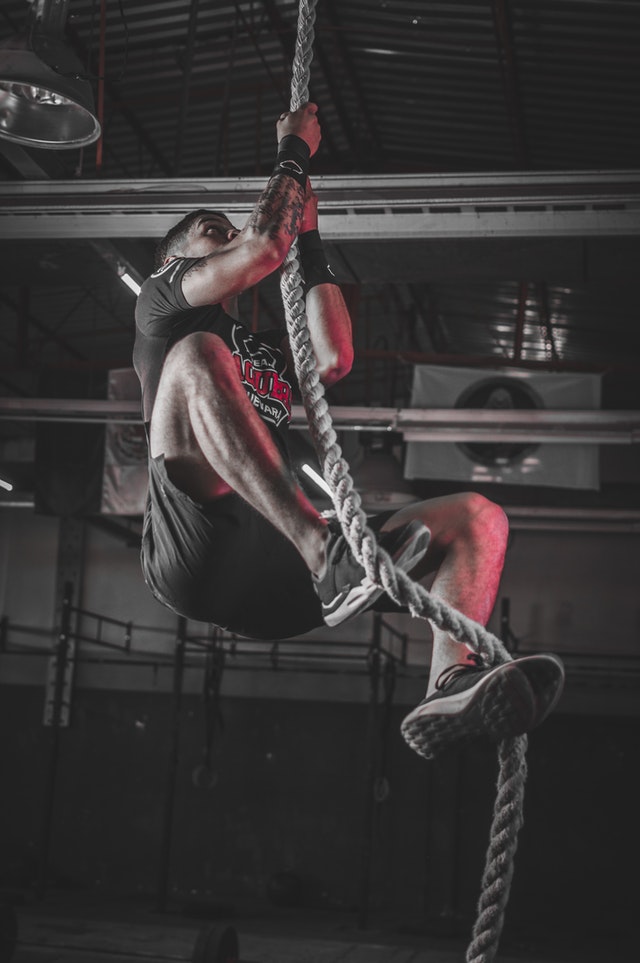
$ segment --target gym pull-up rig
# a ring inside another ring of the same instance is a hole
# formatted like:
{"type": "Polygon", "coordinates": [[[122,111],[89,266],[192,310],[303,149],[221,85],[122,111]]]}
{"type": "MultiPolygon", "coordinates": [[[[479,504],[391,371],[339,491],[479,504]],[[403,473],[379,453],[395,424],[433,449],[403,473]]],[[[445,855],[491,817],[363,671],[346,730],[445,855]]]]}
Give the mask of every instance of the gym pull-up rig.
{"type": "Polygon", "coordinates": [[[375,853],[375,811],[389,794],[388,772],[390,720],[397,678],[414,678],[418,674],[408,664],[408,638],[375,613],[369,642],[333,639],[256,641],[245,639],[211,626],[207,629],[177,616],[175,627],[142,625],[75,606],[71,582],[64,585],[59,623],[52,646],[50,630],[13,622],[6,616],[0,617],[0,657],[6,667],[12,659],[46,661],[42,723],[50,731],[48,764],[43,789],[36,894],[41,901],[47,895],[61,757],[65,752],[63,732],[71,725],[79,670],[96,666],[103,670],[151,670],[157,683],[158,673],[166,673],[160,689],[171,692],[171,708],[167,721],[167,743],[162,826],[159,842],[156,910],[164,914],[168,909],[175,830],[174,814],[179,783],[180,745],[187,676],[201,680],[204,732],[201,761],[192,773],[192,783],[201,790],[215,786],[214,744],[221,717],[222,682],[227,673],[252,672],[340,675],[368,680],[367,740],[358,887],[358,928],[365,929],[369,921],[373,864],[375,853]],[[164,642],[169,638],[173,643],[172,651],[164,642]]]}

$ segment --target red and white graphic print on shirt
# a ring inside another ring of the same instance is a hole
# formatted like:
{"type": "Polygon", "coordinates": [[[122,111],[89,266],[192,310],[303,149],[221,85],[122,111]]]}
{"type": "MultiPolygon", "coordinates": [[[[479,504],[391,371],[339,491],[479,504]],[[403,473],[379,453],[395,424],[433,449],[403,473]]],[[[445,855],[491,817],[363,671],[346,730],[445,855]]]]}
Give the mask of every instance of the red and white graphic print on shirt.
{"type": "Polygon", "coordinates": [[[232,336],[234,345],[233,356],[243,384],[252,403],[258,410],[263,418],[277,427],[283,422],[290,420],[292,388],[285,374],[286,362],[281,352],[273,350],[240,325],[234,325],[232,336]]]}

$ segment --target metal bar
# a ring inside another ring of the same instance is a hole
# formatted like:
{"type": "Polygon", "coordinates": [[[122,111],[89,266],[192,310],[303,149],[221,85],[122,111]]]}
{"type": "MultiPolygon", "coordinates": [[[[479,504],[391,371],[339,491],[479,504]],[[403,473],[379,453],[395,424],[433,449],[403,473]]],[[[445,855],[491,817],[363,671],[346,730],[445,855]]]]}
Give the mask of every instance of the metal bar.
{"type": "Polygon", "coordinates": [[[55,665],[51,706],[45,705],[45,724],[51,727],[51,741],[49,762],[43,802],[43,814],[36,895],[39,900],[44,900],[46,893],[49,858],[52,834],[60,747],[60,729],[67,724],[68,703],[65,707],[65,693],[68,700],[67,674],[71,621],[72,583],[65,584],[60,627],[56,646],[55,665]]]}
{"type": "Polygon", "coordinates": [[[532,430],[496,428],[479,429],[435,427],[426,427],[402,430],[404,441],[421,443],[434,442],[459,442],[480,443],[495,442],[508,444],[521,443],[551,444],[555,443],[570,444],[607,444],[636,443],[640,442],[640,432],[636,431],[631,435],[626,434],[622,437],[604,432],[600,434],[594,431],[588,433],[565,430],[532,430]]]}
{"type": "Polygon", "coordinates": [[[96,146],[96,172],[99,176],[102,170],[103,152],[105,127],[104,116],[105,69],[106,57],[106,0],[100,0],[100,29],[98,53],[97,103],[97,118],[100,129],[100,134],[96,146]]]}
{"type": "Polygon", "coordinates": [[[238,16],[236,8],[236,15],[234,19],[222,96],[220,100],[220,107],[217,137],[217,143],[212,171],[213,176],[217,177],[223,175],[228,177],[229,169],[229,147],[230,109],[232,86],[231,82],[233,77],[238,35],[238,16]]]}
{"type": "Polygon", "coordinates": [[[29,331],[30,309],[30,287],[22,284],[19,290],[18,326],[17,333],[17,361],[19,369],[27,367],[29,351],[29,331]]]}
{"type": "Polygon", "coordinates": [[[536,283],[536,288],[538,303],[539,324],[545,341],[550,352],[552,360],[558,360],[558,353],[555,342],[554,332],[549,301],[548,285],[542,281],[536,283]]]}
{"type": "MultiPolygon", "coordinates": [[[[314,176],[314,188],[328,205],[348,207],[365,206],[459,205],[560,204],[564,205],[622,203],[631,198],[637,201],[640,190],[640,168],[608,171],[510,171],[476,174],[327,174],[314,176]]],[[[264,186],[265,176],[184,179],[176,178],[127,178],[92,180],[55,180],[44,184],[37,180],[0,181],[0,208],[17,202],[16,198],[47,208],[67,206],[77,201],[81,206],[101,206],[108,211],[139,205],[142,210],[158,203],[184,207],[184,198],[196,197],[204,193],[238,205],[249,204],[264,186]]]]}
{"type": "Polygon", "coordinates": [[[181,172],[185,129],[189,107],[190,84],[193,64],[198,14],[199,0],[191,0],[189,13],[186,48],[184,57],[183,76],[180,104],[178,114],[175,143],[174,162],[174,176],[179,176],[181,172]]]}
{"type": "Polygon", "coordinates": [[[519,285],[515,337],[514,341],[513,358],[516,362],[520,362],[522,354],[527,297],[528,293],[528,281],[520,281],[519,285]]]}
{"type": "Polygon", "coordinates": [[[380,139],[359,78],[354,63],[354,57],[345,37],[339,18],[334,0],[324,0],[324,14],[329,22],[333,39],[340,54],[342,67],[346,72],[356,96],[360,115],[366,127],[366,132],[375,151],[378,156],[382,155],[383,151],[380,139]]]}
{"type": "MultiPolygon", "coordinates": [[[[562,652],[562,656],[565,661],[569,654],[572,659],[590,659],[594,660],[593,673],[598,675],[600,682],[620,674],[624,679],[630,679],[628,673],[633,672],[640,680],[640,658],[621,653],[594,654],[587,652],[572,651],[571,653],[562,652]]],[[[174,662],[169,658],[104,658],[88,656],[77,658],[78,665],[109,667],[130,666],[166,670],[170,669],[174,662]]],[[[311,666],[306,667],[282,665],[281,671],[287,673],[304,673],[312,675],[347,675],[361,678],[370,675],[364,664],[361,663],[353,667],[343,666],[336,668],[311,666]]],[[[47,650],[38,650],[16,646],[1,653],[3,657],[15,656],[20,659],[35,656],[42,658],[51,653],[47,650]]],[[[407,665],[396,660],[395,664],[401,666],[400,678],[413,678],[422,680],[424,675],[424,667],[415,664],[407,665]]],[[[260,663],[256,660],[247,660],[246,665],[232,665],[227,667],[234,672],[249,671],[271,667],[265,663],[260,663]]],[[[203,661],[185,661],[185,669],[199,671],[203,669],[203,661]]],[[[519,654],[532,654],[532,650],[519,650],[519,654]]],[[[86,682],[82,688],[89,689],[95,687],[86,682]]]]}
{"type": "MultiPolygon", "coordinates": [[[[475,206],[463,211],[418,210],[414,204],[412,212],[393,210],[388,206],[375,211],[331,210],[327,204],[319,213],[319,230],[328,242],[397,240],[569,237],[634,237],[640,235],[640,206],[598,211],[588,207],[570,212],[551,208],[537,211],[519,210],[487,211],[475,206]]],[[[224,210],[241,228],[258,198],[257,192],[249,202],[220,202],[212,192],[198,196],[191,195],[159,210],[138,200],[138,205],[127,205],[128,209],[108,211],[84,208],[52,211],[45,203],[42,210],[0,212],[3,236],[7,240],[19,240],[109,237],[128,238],[157,238],[163,236],[187,211],[197,209],[198,202],[210,209],[224,210]]]]}
{"type": "Polygon", "coordinates": [[[520,642],[511,629],[510,620],[510,597],[504,597],[501,599],[500,612],[500,624],[501,628],[500,637],[503,641],[508,651],[513,653],[517,651],[520,642]]]}
{"type": "MultiPolygon", "coordinates": [[[[640,410],[552,410],[436,409],[346,406],[334,406],[331,410],[333,424],[338,430],[402,432],[409,440],[423,440],[427,435],[436,440],[463,441],[483,440],[610,444],[635,444],[640,442],[640,410]]],[[[94,423],[111,422],[141,422],[139,402],[89,399],[44,399],[0,398],[0,420],[66,421],[94,423]]],[[[306,428],[308,423],[303,406],[293,405],[291,428],[306,428]]]]}
{"type": "Polygon", "coordinates": [[[363,829],[361,849],[360,882],[360,893],[357,923],[359,929],[366,929],[369,917],[371,879],[374,839],[374,812],[375,806],[374,789],[378,751],[377,741],[378,737],[380,672],[380,639],[381,635],[380,616],[376,614],[374,618],[372,639],[369,656],[370,690],[367,725],[367,742],[368,752],[367,765],[364,782],[364,800],[363,829]]]}
{"type": "Polygon", "coordinates": [[[519,167],[528,166],[529,162],[525,124],[525,116],[522,105],[515,48],[508,0],[492,0],[492,9],[499,60],[502,73],[503,86],[513,145],[514,158],[519,167]]]}
{"type": "Polygon", "coordinates": [[[180,719],[185,658],[186,630],[186,619],[180,615],[178,623],[174,659],[173,686],[173,698],[168,753],[168,769],[166,778],[160,865],[156,908],[158,912],[165,912],[167,905],[168,884],[173,834],[173,818],[175,803],[175,795],[179,757],[180,719]]]}
{"type": "MultiPolygon", "coordinates": [[[[172,176],[172,169],[153,138],[126,101],[121,96],[116,83],[105,76],[105,91],[108,95],[113,111],[118,111],[157,165],[158,169],[168,176],[172,176]]],[[[89,59],[88,52],[72,20],[67,23],[67,32],[73,43],[73,47],[83,63],[87,63],[89,59]]],[[[108,236],[99,233],[95,237],[108,236]]],[[[92,68],[95,73],[95,65],[92,68]]]]}
{"type": "Polygon", "coordinates": [[[105,623],[109,625],[113,625],[127,629],[131,624],[131,622],[110,617],[84,609],[77,608],[73,608],[73,613],[80,615],[84,618],[91,618],[101,623],[105,623]]]}
{"type": "MultiPolygon", "coordinates": [[[[320,229],[326,240],[343,240],[535,236],[640,236],[640,171],[621,171],[603,175],[591,171],[566,174],[440,175],[411,175],[319,177],[313,181],[320,203],[320,229]]],[[[264,178],[227,178],[182,184],[155,180],[87,182],[0,182],[0,214],[4,238],[69,237],[160,237],[187,211],[205,205],[224,210],[235,217],[248,216],[264,186],[264,178]]]]}
{"type": "Polygon", "coordinates": [[[438,294],[432,285],[420,285],[408,283],[407,290],[411,299],[412,309],[416,312],[416,317],[420,320],[429,339],[433,353],[439,353],[446,354],[449,348],[445,331],[438,310],[438,294]]]}
{"type": "Polygon", "coordinates": [[[369,351],[359,351],[356,355],[356,362],[366,357],[393,358],[408,365],[415,364],[427,364],[490,368],[511,368],[515,370],[538,370],[548,372],[556,372],[611,373],[615,371],[623,371],[640,374],[640,365],[636,362],[625,363],[612,361],[603,358],[598,362],[574,361],[564,359],[556,361],[552,359],[521,359],[517,363],[514,359],[500,355],[473,355],[405,350],[395,351],[375,349],[369,351]]]}

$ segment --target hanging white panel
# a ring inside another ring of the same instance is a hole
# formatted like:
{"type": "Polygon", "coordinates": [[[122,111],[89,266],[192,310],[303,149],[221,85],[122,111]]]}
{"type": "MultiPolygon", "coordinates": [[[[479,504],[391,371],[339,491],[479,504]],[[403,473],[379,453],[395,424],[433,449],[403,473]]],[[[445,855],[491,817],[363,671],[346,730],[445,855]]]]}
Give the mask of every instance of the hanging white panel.
{"type": "MultiPolygon", "coordinates": [[[[106,425],[105,434],[104,463],[102,485],[101,513],[130,516],[143,515],[148,484],[147,457],[147,446],[143,424],[136,423],[119,423],[113,422],[106,425]]],[[[113,400],[140,400],[140,386],[134,368],[110,370],[108,384],[108,399],[113,400]]]]}
{"type": "MultiPolygon", "coordinates": [[[[411,441],[407,445],[404,476],[408,479],[430,479],[587,489],[597,489],[599,485],[599,450],[597,445],[580,443],[422,442],[411,441]]],[[[415,367],[411,401],[412,408],[491,409],[495,410],[534,409],[582,410],[600,408],[601,375],[530,371],[506,368],[498,370],[421,365],[415,367]]]]}

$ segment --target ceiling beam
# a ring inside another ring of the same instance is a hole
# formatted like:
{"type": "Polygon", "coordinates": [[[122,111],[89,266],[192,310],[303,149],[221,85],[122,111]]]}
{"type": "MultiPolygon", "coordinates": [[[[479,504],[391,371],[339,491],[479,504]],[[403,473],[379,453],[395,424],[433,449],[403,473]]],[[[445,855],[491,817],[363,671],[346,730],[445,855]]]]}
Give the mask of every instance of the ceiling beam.
{"type": "MultiPolygon", "coordinates": [[[[402,433],[406,440],[530,442],[616,444],[640,444],[640,411],[618,410],[556,410],[436,409],[346,406],[333,406],[331,412],[334,428],[342,430],[402,433]]],[[[0,420],[99,423],[110,422],[141,423],[140,402],[118,400],[38,398],[0,398],[0,420]]],[[[303,405],[294,405],[292,411],[292,428],[305,428],[308,424],[303,405]]]]}
{"type": "MultiPolygon", "coordinates": [[[[571,237],[640,235],[640,171],[594,172],[537,173],[503,172],[496,174],[353,175],[317,177],[313,182],[320,204],[320,230],[326,240],[381,240],[426,238],[571,237]]],[[[192,185],[155,180],[124,180],[32,182],[0,182],[0,223],[4,239],[84,237],[160,237],[188,210],[208,205],[238,218],[249,215],[265,183],[264,177],[207,179],[192,185]]]]}

